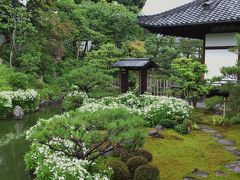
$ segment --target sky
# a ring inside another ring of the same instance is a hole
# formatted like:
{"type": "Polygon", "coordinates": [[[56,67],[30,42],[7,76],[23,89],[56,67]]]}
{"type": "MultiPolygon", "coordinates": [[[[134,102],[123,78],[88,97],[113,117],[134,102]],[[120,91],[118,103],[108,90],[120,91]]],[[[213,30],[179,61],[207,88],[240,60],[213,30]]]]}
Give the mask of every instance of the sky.
{"type": "Polygon", "coordinates": [[[155,14],[163,12],[174,8],[185,4],[194,1],[192,0],[147,0],[145,5],[142,11],[142,14],[147,15],[155,14]]]}

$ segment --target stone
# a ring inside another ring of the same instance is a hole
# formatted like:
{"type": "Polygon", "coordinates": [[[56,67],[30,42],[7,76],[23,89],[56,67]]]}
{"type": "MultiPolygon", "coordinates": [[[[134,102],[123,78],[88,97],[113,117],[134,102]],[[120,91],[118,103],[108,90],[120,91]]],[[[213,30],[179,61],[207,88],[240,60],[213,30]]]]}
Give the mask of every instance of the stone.
{"type": "Polygon", "coordinates": [[[214,138],[217,139],[223,139],[224,137],[224,136],[218,133],[211,136],[214,138]]]}
{"type": "Polygon", "coordinates": [[[217,131],[212,129],[204,128],[203,127],[202,131],[208,133],[212,134],[217,133],[217,131]]]}
{"type": "Polygon", "coordinates": [[[20,120],[21,119],[24,117],[24,113],[22,108],[20,106],[16,106],[13,110],[12,114],[13,114],[14,119],[20,120]]]}
{"type": "Polygon", "coordinates": [[[220,170],[216,170],[215,172],[216,176],[226,176],[228,174],[226,173],[225,172],[220,170]]]}
{"type": "Polygon", "coordinates": [[[232,154],[237,157],[240,157],[240,150],[236,149],[236,150],[231,151],[232,154]]]}
{"type": "Polygon", "coordinates": [[[163,131],[165,129],[161,126],[163,125],[158,125],[154,128],[158,131],[163,131]]]}
{"type": "Polygon", "coordinates": [[[200,170],[196,168],[192,173],[194,176],[206,178],[209,176],[209,173],[202,171],[200,171],[200,170]]]}
{"type": "Polygon", "coordinates": [[[234,162],[236,163],[229,164],[224,167],[226,168],[232,171],[232,172],[239,173],[240,173],[240,164],[239,166],[238,162],[234,162]]]}
{"type": "Polygon", "coordinates": [[[228,151],[233,151],[237,150],[237,147],[235,146],[224,146],[224,149],[228,151]]]}
{"type": "Polygon", "coordinates": [[[217,139],[216,142],[222,145],[227,146],[231,146],[235,145],[235,142],[225,139],[217,139]]]}
{"type": "Polygon", "coordinates": [[[154,138],[164,138],[163,135],[160,134],[159,131],[155,130],[151,130],[148,134],[150,134],[148,135],[154,138]]]}

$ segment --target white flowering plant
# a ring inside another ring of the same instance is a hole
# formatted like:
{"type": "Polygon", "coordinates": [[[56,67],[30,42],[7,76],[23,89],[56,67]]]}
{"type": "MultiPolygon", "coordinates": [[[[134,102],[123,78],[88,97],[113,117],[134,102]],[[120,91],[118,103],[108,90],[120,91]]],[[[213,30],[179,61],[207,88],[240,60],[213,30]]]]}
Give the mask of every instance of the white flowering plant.
{"type": "Polygon", "coordinates": [[[45,179],[51,177],[50,179],[94,179],[109,179],[111,172],[108,167],[103,165],[103,159],[110,153],[119,148],[127,149],[131,151],[144,144],[145,133],[142,128],[144,120],[138,116],[131,114],[127,110],[119,108],[103,109],[99,108],[98,110],[89,112],[90,111],[82,111],[78,110],[69,112],[59,116],[55,116],[47,120],[41,120],[26,133],[26,137],[32,144],[30,152],[26,154],[25,159],[28,169],[34,171],[34,175],[39,179],[45,179]]]}
{"type": "Polygon", "coordinates": [[[191,107],[183,100],[172,97],[167,97],[161,96],[163,97],[148,95],[137,96],[133,93],[128,91],[128,93],[121,95],[117,97],[106,97],[99,100],[95,100],[90,103],[82,104],[84,105],[78,109],[81,111],[85,111],[94,112],[97,110],[102,109],[123,108],[127,110],[133,114],[139,115],[145,119],[145,125],[151,127],[156,126],[154,125],[160,124],[167,128],[174,128],[178,124],[182,124],[184,120],[188,118],[191,107]]]}
{"type": "Polygon", "coordinates": [[[10,114],[11,110],[17,106],[18,106],[22,107],[25,112],[34,111],[38,105],[39,103],[40,97],[38,93],[35,90],[29,89],[25,90],[9,91],[1,91],[0,94],[0,109],[1,115],[0,113],[0,118],[5,118],[10,114]]]}

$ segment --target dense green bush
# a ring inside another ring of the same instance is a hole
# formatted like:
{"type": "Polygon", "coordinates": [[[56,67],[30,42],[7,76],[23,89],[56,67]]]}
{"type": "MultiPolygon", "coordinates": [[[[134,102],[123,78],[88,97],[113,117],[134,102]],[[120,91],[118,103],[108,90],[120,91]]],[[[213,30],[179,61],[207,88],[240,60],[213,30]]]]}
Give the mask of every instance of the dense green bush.
{"type": "Polygon", "coordinates": [[[27,138],[32,144],[30,151],[26,156],[25,161],[29,170],[34,170],[37,179],[45,178],[54,179],[60,175],[66,179],[87,179],[98,179],[95,174],[105,175],[110,170],[106,169],[100,169],[103,164],[102,159],[106,158],[106,154],[111,154],[112,151],[120,146],[125,150],[134,151],[132,150],[138,148],[144,143],[145,134],[142,128],[143,126],[143,119],[135,115],[131,114],[126,110],[117,108],[119,109],[112,109],[93,111],[90,112],[77,110],[53,117],[48,120],[42,120],[38,121],[37,125],[31,128],[27,133],[27,138]],[[91,177],[94,176],[94,178],[87,178],[86,173],[91,177]]]}
{"type": "Polygon", "coordinates": [[[11,113],[12,107],[12,103],[10,98],[5,96],[1,96],[0,94],[0,119],[4,119],[11,113]]]}
{"type": "Polygon", "coordinates": [[[189,132],[189,130],[187,126],[183,124],[179,124],[174,127],[175,131],[176,131],[183,134],[188,134],[189,132]]]}
{"type": "Polygon", "coordinates": [[[224,97],[223,99],[223,97],[215,96],[214,97],[208,98],[205,100],[206,108],[209,110],[223,110],[224,97]]]}
{"type": "Polygon", "coordinates": [[[26,89],[29,87],[29,78],[26,74],[19,72],[15,73],[14,73],[10,75],[10,84],[14,90],[23,89],[25,90],[26,89]]]}
{"type": "Polygon", "coordinates": [[[135,170],[139,167],[139,166],[148,164],[148,160],[146,158],[139,156],[134,156],[132,157],[128,160],[126,164],[127,164],[131,177],[135,176],[134,175],[135,170]]]}
{"type": "Polygon", "coordinates": [[[9,77],[13,72],[11,69],[6,66],[2,64],[0,64],[0,91],[7,91],[12,90],[12,88],[10,84],[9,77]]]}
{"type": "Polygon", "coordinates": [[[153,158],[153,156],[149,151],[142,149],[138,149],[136,150],[132,153],[136,156],[140,156],[145,158],[149,161],[147,162],[151,162],[153,158]]]}
{"type": "Polygon", "coordinates": [[[87,103],[85,102],[89,99],[88,98],[87,94],[83,92],[79,92],[75,91],[75,92],[70,93],[65,97],[63,102],[63,106],[65,110],[73,110],[83,105],[83,103],[87,103]]]}
{"type": "Polygon", "coordinates": [[[124,162],[117,160],[111,160],[108,164],[111,169],[112,167],[113,173],[113,174],[111,178],[113,180],[129,180],[130,178],[130,174],[127,166],[124,162]]]}
{"type": "Polygon", "coordinates": [[[159,170],[155,167],[151,165],[147,164],[149,165],[143,165],[138,167],[135,171],[134,176],[134,180],[159,180],[160,178],[159,174],[159,170]]]}

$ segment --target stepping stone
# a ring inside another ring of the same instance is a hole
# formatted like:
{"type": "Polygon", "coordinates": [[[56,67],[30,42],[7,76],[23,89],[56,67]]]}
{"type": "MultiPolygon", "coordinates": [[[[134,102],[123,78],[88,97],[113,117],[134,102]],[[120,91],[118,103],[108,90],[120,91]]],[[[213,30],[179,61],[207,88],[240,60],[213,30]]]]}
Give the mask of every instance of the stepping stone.
{"type": "Polygon", "coordinates": [[[209,173],[202,171],[201,171],[197,169],[195,169],[192,173],[194,176],[207,178],[209,175],[209,173]]]}
{"type": "Polygon", "coordinates": [[[210,137],[212,137],[218,139],[223,139],[225,137],[223,135],[219,134],[215,134],[210,137]]]}
{"type": "Polygon", "coordinates": [[[237,162],[235,163],[229,164],[225,166],[225,167],[233,172],[238,173],[240,173],[240,166],[237,162]]]}
{"type": "Polygon", "coordinates": [[[211,129],[204,129],[206,128],[202,129],[203,132],[212,134],[217,133],[218,133],[218,131],[211,129]]]}
{"type": "Polygon", "coordinates": [[[225,139],[217,139],[216,142],[222,145],[227,146],[231,146],[235,145],[235,142],[225,139]]]}
{"type": "Polygon", "coordinates": [[[224,149],[228,151],[234,151],[238,149],[236,146],[224,146],[224,149]]]}
{"type": "Polygon", "coordinates": [[[216,176],[226,176],[228,174],[226,173],[225,172],[220,170],[216,170],[215,172],[216,176]]]}
{"type": "Polygon", "coordinates": [[[232,154],[237,157],[240,157],[240,150],[235,150],[231,151],[232,154]]]}

